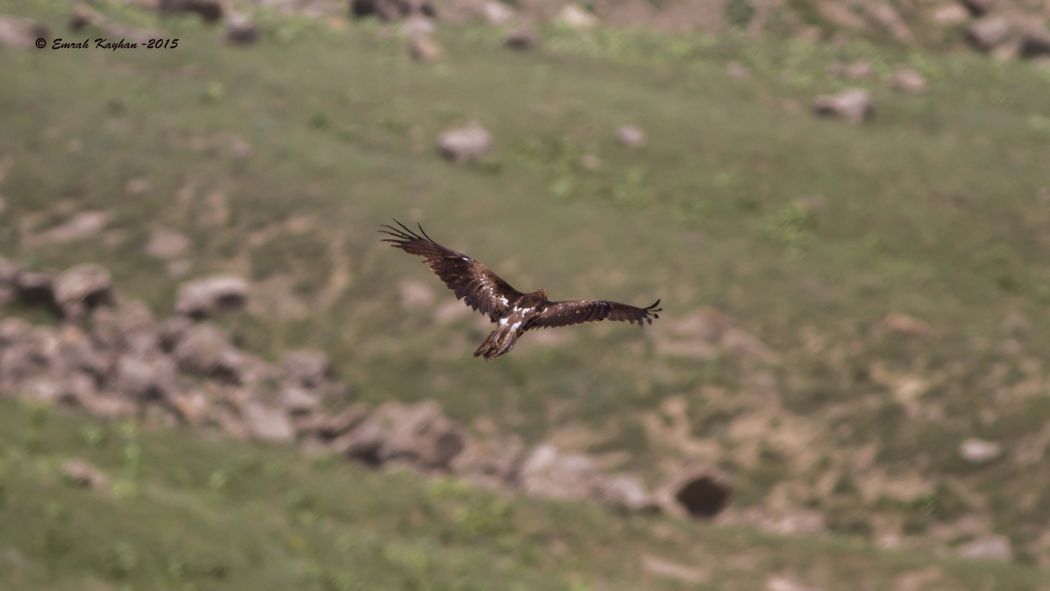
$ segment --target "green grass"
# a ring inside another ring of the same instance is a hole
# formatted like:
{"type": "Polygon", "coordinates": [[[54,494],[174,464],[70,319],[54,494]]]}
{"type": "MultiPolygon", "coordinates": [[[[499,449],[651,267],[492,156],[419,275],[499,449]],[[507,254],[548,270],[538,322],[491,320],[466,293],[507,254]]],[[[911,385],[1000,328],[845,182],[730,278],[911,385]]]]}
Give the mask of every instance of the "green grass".
{"type": "Polygon", "coordinates": [[[333,458],[322,457],[306,462],[289,450],[247,445],[181,431],[145,429],[131,424],[102,422],[63,410],[4,401],[0,405],[0,577],[5,589],[434,589],[491,589],[495,580],[504,589],[756,589],[775,574],[827,589],[861,581],[872,590],[895,589],[895,581],[917,572],[933,572],[931,582],[944,589],[1037,589],[1047,574],[1028,566],[956,562],[921,553],[879,551],[855,539],[834,536],[812,539],[767,536],[734,527],[702,526],[657,517],[625,516],[590,505],[545,503],[482,492],[451,478],[428,479],[406,472],[379,473],[333,458]],[[59,467],[72,457],[85,458],[108,475],[110,486],[102,491],[76,487],[63,478],[59,467]],[[702,583],[684,583],[645,571],[642,557],[655,557],[705,573],[702,583]]]}
{"type": "MultiPolygon", "coordinates": [[[[258,280],[284,275],[309,314],[305,319],[247,314],[227,321],[247,347],[267,356],[301,344],[327,349],[356,398],[366,401],[436,399],[458,421],[488,418],[534,442],[565,429],[590,429],[598,452],[628,452],[626,463],[657,484],[669,476],[659,460],[692,458],[644,429],[646,418],[669,419],[660,405],[675,398],[687,401],[688,435],[721,450],[710,460],[730,471],[739,506],[760,505],[780,486],[794,505],[819,507],[837,532],[870,531],[881,512],[917,523],[948,521],[955,513],[925,515],[921,498],[887,507],[849,493],[828,501],[813,487],[823,479],[855,478],[854,455],[874,446],[876,466],[891,477],[919,475],[931,486],[961,486],[998,532],[1010,536],[1022,562],[1038,562],[1039,525],[1050,519],[1050,473],[1012,457],[1037,445],[1047,420],[1050,281],[1047,189],[1045,103],[1050,81],[1045,69],[963,55],[938,55],[859,43],[835,47],[800,42],[600,30],[582,35],[551,28],[539,53],[502,51],[498,31],[470,28],[441,30],[447,59],[435,65],[414,64],[397,37],[369,22],[341,27],[262,13],[266,34],[253,48],[226,48],[219,31],[180,17],[162,20],[102,3],[115,18],[156,26],[182,39],[177,51],[6,51],[0,55],[0,159],[8,170],[0,187],[8,206],[0,221],[0,254],[53,269],[90,259],[109,266],[122,293],[146,299],[160,314],[170,310],[176,281],[142,251],[152,224],[175,228],[192,237],[192,275],[228,270],[258,280]],[[420,263],[379,243],[374,228],[392,217],[424,221],[431,235],[484,261],[522,290],[544,287],[556,298],[601,296],[644,305],[661,296],[666,312],[653,331],[664,331],[701,306],[717,306],[778,353],[780,362],[765,367],[730,355],[706,362],[660,355],[649,334],[633,327],[597,325],[570,329],[571,344],[543,345],[529,334],[509,357],[485,364],[469,356],[485,334],[469,317],[436,323],[435,307],[452,299],[420,263]],[[877,118],[861,128],[814,118],[807,111],[813,97],[848,85],[825,74],[831,61],[874,59],[877,118]],[[458,167],[438,159],[432,144],[443,128],[475,118],[492,130],[496,149],[481,163],[458,167]],[[106,235],[80,243],[30,248],[25,237],[80,209],[108,210],[114,218],[106,235]],[[970,434],[1002,441],[1010,457],[979,469],[960,463],[954,450],[970,434]],[[879,79],[901,63],[915,66],[931,80],[931,91],[921,96],[898,95],[879,79]],[[756,435],[777,454],[754,454],[732,425],[762,412],[782,420],[756,435]],[[401,310],[397,283],[406,279],[429,282],[439,296],[433,308],[401,310]],[[929,337],[886,335],[879,322],[890,311],[915,315],[933,327],[929,337]],[[615,130],[622,123],[646,129],[650,145],[638,151],[618,145],[615,130]],[[914,416],[903,399],[908,380],[920,382],[914,416]],[[752,75],[737,80],[724,72],[730,60],[745,64],[752,75]],[[1003,322],[1020,314],[1028,327],[1012,337],[1003,322]],[[250,143],[251,157],[236,155],[230,135],[250,143]],[[147,178],[149,191],[129,196],[127,182],[147,178]],[[597,171],[580,163],[587,154],[601,159],[597,171]],[[307,230],[291,230],[294,217],[308,218],[307,230]],[[810,446],[792,438],[791,428],[806,432],[810,446]]],[[[0,12],[38,17],[63,37],[68,4],[52,0],[0,1],[0,12]]]]}

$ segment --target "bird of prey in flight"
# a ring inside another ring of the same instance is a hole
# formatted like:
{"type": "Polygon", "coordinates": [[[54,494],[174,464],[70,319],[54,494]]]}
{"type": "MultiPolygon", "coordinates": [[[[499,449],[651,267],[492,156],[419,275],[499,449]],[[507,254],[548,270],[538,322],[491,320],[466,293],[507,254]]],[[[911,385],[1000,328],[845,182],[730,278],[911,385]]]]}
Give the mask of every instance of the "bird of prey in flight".
{"type": "Polygon", "coordinates": [[[520,336],[530,329],[564,326],[593,321],[609,320],[645,324],[658,317],[660,299],[645,308],[600,299],[550,301],[544,289],[522,294],[474,258],[441,245],[429,237],[420,224],[418,234],[395,219],[397,226],[383,225],[380,231],[388,236],[381,240],[410,254],[421,256],[433,271],[455,295],[473,309],[487,315],[497,326],[473,354],[488,359],[509,353],[520,336]]]}

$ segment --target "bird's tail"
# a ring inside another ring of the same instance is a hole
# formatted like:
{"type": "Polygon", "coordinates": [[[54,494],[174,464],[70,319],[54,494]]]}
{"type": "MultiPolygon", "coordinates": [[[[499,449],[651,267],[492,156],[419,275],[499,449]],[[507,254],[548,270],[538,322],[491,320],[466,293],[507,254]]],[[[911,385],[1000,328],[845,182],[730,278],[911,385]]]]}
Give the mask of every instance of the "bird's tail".
{"type": "Polygon", "coordinates": [[[492,331],[474,353],[474,357],[481,356],[487,359],[500,356],[509,352],[515,345],[517,338],[517,332],[508,326],[499,326],[492,331]]]}

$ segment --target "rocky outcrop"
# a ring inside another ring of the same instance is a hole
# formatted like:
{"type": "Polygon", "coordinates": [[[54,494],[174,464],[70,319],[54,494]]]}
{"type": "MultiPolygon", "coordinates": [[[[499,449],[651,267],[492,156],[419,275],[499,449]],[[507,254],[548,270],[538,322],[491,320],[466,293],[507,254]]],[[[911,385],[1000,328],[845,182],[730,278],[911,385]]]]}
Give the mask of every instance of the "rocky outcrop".
{"type": "MultiPolygon", "coordinates": [[[[424,401],[412,404],[389,401],[372,408],[360,403],[346,405],[347,387],[337,380],[329,356],[317,350],[288,351],[278,363],[270,363],[238,347],[227,333],[206,317],[248,297],[248,283],[233,277],[207,278],[180,287],[174,316],[158,320],[144,303],[120,297],[105,268],[89,264],[76,266],[57,274],[30,271],[0,258],[0,292],[7,290],[23,301],[53,311],[59,324],[36,326],[16,317],[0,317],[0,396],[20,396],[42,402],[72,406],[104,418],[133,418],[222,430],[230,436],[274,444],[296,444],[307,452],[336,454],[376,467],[395,463],[425,472],[452,473],[485,486],[551,499],[589,500],[631,511],[654,511],[658,506],[642,481],[629,474],[607,474],[592,457],[543,444],[529,450],[519,438],[479,438],[447,415],[436,401],[424,401]]],[[[70,480],[84,486],[104,487],[104,479],[88,466],[72,462],[65,471],[70,480]]]]}

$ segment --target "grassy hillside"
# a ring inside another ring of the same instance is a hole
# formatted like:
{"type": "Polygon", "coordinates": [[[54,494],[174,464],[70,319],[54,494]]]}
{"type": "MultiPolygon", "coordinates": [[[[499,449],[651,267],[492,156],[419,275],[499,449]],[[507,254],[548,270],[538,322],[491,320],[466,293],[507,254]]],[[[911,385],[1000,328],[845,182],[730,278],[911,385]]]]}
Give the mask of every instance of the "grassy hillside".
{"type": "MultiPolygon", "coordinates": [[[[258,15],[266,34],[251,48],[228,48],[217,30],[183,18],[157,20],[133,9],[101,3],[114,19],[162,29],[181,39],[175,51],[34,50],[0,53],[0,189],[7,207],[0,219],[0,253],[25,263],[58,268],[90,259],[110,267],[121,290],[167,312],[177,277],[143,250],[153,227],[176,229],[193,239],[184,262],[189,276],[230,270],[256,282],[252,311],[228,321],[246,347],[268,355],[299,344],[327,349],[360,401],[436,399],[457,420],[600,453],[609,467],[637,470],[657,484],[689,460],[714,464],[732,479],[735,512],[819,510],[831,531],[872,540],[895,536],[923,548],[958,545],[974,533],[958,522],[978,514],[978,531],[1008,535],[1020,563],[1048,562],[1050,544],[1041,525],[1050,520],[1050,391],[1046,370],[1050,340],[1050,174],[1045,167],[1050,134],[1048,70],[968,56],[935,56],[858,44],[839,47],[737,38],[671,37],[602,30],[582,34],[551,28],[538,53],[505,52],[495,29],[439,29],[446,59],[434,65],[412,63],[396,33],[372,24],[258,15]],[[433,237],[482,259],[520,289],[544,287],[556,298],[601,296],[644,305],[662,296],[666,312],[653,329],[597,325],[525,337],[511,356],[486,364],[470,357],[485,329],[458,309],[423,265],[378,243],[375,228],[393,216],[424,223],[433,237]],[[807,109],[813,97],[848,85],[825,72],[833,60],[872,59],[877,76],[864,82],[878,101],[875,121],[859,127],[813,118],[807,109]],[[711,305],[767,346],[765,355],[674,353],[676,326],[711,305]],[[432,143],[444,128],[473,118],[496,137],[491,157],[458,167],[438,158],[432,143]],[[108,228],[94,237],[59,244],[39,238],[45,231],[85,209],[109,213],[108,228]],[[921,70],[932,86],[924,95],[896,94],[882,78],[902,63],[921,70]],[[973,465],[958,458],[958,444],[971,435],[998,441],[1006,453],[987,465],[973,465]],[[635,124],[648,132],[649,146],[630,150],[615,139],[620,124],[635,124]],[[928,328],[910,336],[886,327],[890,313],[911,315],[928,328]],[[749,68],[743,79],[726,73],[730,61],[749,68]]],[[[0,13],[36,17],[66,38],[67,2],[0,0],[0,13]]],[[[466,561],[497,569],[486,545],[466,561]]],[[[816,542],[819,552],[801,554],[813,561],[839,544],[816,542]]],[[[577,532],[606,521],[596,513],[577,532]]]]}
{"type": "Polygon", "coordinates": [[[305,462],[288,451],[238,445],[179,432],[144,430],[132,424],[106,424],[46,407],[35,407],[4,401],[0,406],[0,559],[0,577],[5,589],[274,589],[333,590],[380,589],[492,589],[495,580],[501,589],[756,589],[772,577],[830,589],[862,581],[866,590],[899,589],[909,581],[951,589],[1036,589],[1045,575],[1030,567],[946,561],[923,553],[881,552],[853,540],[832,537],[808,540],[766,536],[735,528],[696,526],[666,519],[622,516],[590,506],[551,504],[492,496],[450,480],[428,480],[406,472],[381,474],[325,457],[305,462]],[[108,475],[109,486],[101,490],[78,488],[62,476],[61,465],[73,456],[88,459],[108,475]],[[677,578],[660,574],[668,564],[678,566],[677,578]]]}

